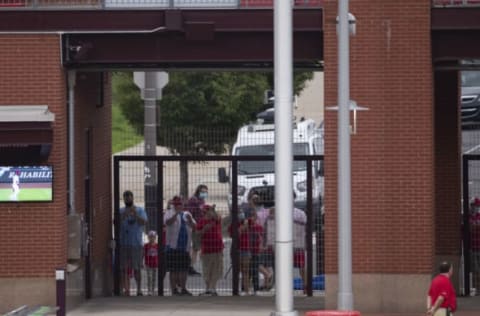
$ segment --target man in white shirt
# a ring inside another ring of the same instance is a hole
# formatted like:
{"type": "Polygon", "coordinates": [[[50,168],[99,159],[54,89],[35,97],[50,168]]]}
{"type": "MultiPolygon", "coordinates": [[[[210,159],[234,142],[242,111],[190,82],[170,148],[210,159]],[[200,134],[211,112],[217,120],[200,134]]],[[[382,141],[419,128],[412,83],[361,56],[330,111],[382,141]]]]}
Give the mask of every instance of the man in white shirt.
{"type": "Polygon", "coordinates": [[[189,296],[193,295],[186,289],[186,282],[191,261],[190,256],[192,230],[196,224],[191,213],[184,210],[184,202],[181,197],[176,196],[170,202],[171,208],[167,210],[164,216],[164,223],[166,226],[166,267],[170,274],[170,282],[172,295],[180,295],[189,296]]]}
{"type": "MultiPolygon", "coordinates": [[[[302,279],[304,286],[304,293],[305,291],[306,278],[305,269],[305,254],[306,232],[307,216],[303,210],[293,207],[293,252],[294,256],[293,261],[294,267],[299,269],[299,273],[302,279]]],[[[270,208],[270,214],[265,223],[266,237],[266,245],[267,253],[269,252],[273,253],[275,246],[275,207],[270,208]]]]}

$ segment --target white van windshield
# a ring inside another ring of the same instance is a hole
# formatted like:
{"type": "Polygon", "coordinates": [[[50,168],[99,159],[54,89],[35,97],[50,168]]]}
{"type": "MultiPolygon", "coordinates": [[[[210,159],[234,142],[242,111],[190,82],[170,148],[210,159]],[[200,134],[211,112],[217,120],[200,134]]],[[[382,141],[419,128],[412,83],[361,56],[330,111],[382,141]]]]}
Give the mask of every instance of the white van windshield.
{"type": "MultiPolygon", "coordinates": [[[[274,173],[274,161],[238,161],[238,174],[243,175],[249,174],[274,173]]],[[[265,145],[257,145],[237,147],[235,151],[235,155],[263,155],[274,156],[274,144],[267,144],[265,145]]],[[[292,149],[294,155],[309,155],[309,143],[294,143],[292,149]]],[[[293,171],[301,171],[306,170],[306,165],[305,161],[297,161],[293,160],[293,171]]]]}

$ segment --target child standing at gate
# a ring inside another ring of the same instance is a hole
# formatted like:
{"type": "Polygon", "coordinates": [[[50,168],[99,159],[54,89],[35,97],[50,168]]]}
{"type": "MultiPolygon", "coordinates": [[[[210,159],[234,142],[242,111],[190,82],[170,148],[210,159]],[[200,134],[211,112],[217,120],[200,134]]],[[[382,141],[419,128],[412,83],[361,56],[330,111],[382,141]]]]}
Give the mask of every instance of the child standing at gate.
{"type": "Polygon", "coordinates": [[[144,244],[145,263],[147,275],[147,283],[148,295],[154,295],[154,291],[156,287],[157,274],[158,268],[158,244],[156,240],[157,235],[155,231],[151,230],[148,234],[148,243],[144,244]]]}

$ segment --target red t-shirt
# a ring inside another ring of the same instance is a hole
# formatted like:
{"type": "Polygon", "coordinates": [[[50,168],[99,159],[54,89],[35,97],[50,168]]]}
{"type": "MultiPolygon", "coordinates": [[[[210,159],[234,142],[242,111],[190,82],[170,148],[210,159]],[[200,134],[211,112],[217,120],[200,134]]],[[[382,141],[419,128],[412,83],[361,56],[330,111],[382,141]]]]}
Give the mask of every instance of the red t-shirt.
{"type": "Polygon", "coordinates": [[[190,212],[197,223],[201,222],[200,221],[204,216],[204,212],[202,208],[205,203],[205,201],[195,196],[193,196],[188,200],[186,210],[190,212]]]}
{"type": "Polygon", "coordinates": [[[440,307],[446,308],[448,307],[453,312],[455,312],[457,306],[456,303],[456,296],[455,291],[452,285],[450,280],[447,276],[443,274],[439,274],[433,279],[429,290],[428,295],[431,299],[432,306],[434,305],[437,299],[440,295],[444,297],[444,300],[440,307]]]}
{"type": "Polygon", "coordinates": [[[153,244],[147,243],[144,246],[145,264],[147,267],[152,268],[157,268],[158,266],[158,244],[156,243],[153,244]]]}
{"type": "MultiPolygon", "coordinates": [[[[241,225],[239,229],[238,230],[239,246],[239,250],[244,252],[251,251],[250,246],[249,229],[247,228],[242,224],[239,225],[241,225]]],[[[230,225],[229,228],[229,232],[232,237],[232,226],[234,225],[230,225]]]]}
{"type": "Polygon", "coordinates": [[[199,222],[196,227],[198,231],[202,230],[209,222],[212,226],[204,231],[201,237],[201,249],[202,253],[218,253],[223,251],[224,246],[222,237],[221,226],[220,218],[216,220],[211,219],[201,218],[199,222]]]}

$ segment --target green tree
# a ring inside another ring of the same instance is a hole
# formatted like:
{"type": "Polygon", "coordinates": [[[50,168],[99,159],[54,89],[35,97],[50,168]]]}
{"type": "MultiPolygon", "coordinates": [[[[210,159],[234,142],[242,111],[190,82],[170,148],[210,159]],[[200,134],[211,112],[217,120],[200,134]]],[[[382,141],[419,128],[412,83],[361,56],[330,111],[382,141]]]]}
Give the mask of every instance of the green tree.
{"type": "MultiPolygon", "coordinates": [[[[159,113],[158,144],[167,147],[173,154],[188,155],[194,155],[210,153],[220,154],[225,152],[226,145],[233,143],[236,136],[236,132],[241,126],[255,118],[255,114],[266,108],[263,103],[264,91],[271,88],[271,74],[256,72],[171,72],[169,78],[169,84],[163,89],[162,98],[159,104],[159,113]]],[[[143,102],[140,97],[139,90],[133,82],[133,75],[129,73],[117,73],[114,88],[114,102],[118,103],[127,118],[136,129],[143,133],[143,102]]],[[[185,162],[180,167],[181,178],[180,193],[185,196],[188,194],[188,169],[185,162]]],[[[305,81],[312,77],[312,73],[302,73],[296,76],[294,92],[297,94],[303,89],[305,81]]]]}
{"type": "Polygon", "coordinates": [[[143,107],[143,101],[141,98],[139,88],[133,83],[133,73],[129,72],[115,72],[112,77],[112,103],[118,105],[127,120],[138,133],[143,135],[144,114],[143,107]]]}
{"type": "Polygon", "coordinates": [[[198,154],[199,151],[219,154],[225,152],[225,144],[233,143],[232,133],[237,131],[239,127],[252,119],[258,111],[263,108],[263,93],[269,86],[264,74],[258,73],[213,72],[215,73],[171,73],[170,81],[164,90],[164,94],[160,103],[160,129],[159,140],[162,145],[168,147],[172,152],[184,155],[198,154]],[[176,137],[172,137],[170,131],[175,132],[176,137]]]}

